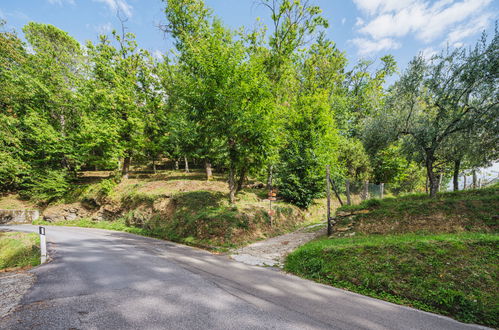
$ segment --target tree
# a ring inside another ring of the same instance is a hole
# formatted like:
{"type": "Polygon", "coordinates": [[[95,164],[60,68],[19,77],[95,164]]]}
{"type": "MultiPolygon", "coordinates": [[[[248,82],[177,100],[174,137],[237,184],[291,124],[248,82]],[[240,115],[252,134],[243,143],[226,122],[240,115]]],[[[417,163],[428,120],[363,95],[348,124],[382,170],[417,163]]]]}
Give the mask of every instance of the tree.
{"type": "Polygon", "coordinates": [[[279,194],[286,200],[304,208],[308,207],[313,200],[322,194],[326,165],[332,165],[333,169],[337,170],[338,143],[339,137],[335,126],[333,113],[330,102],[331,96],[337,88],[341,87],[342,71],[346,62],[342,54],[338,51],[333,43],[326,40],[321,36],[311,48],[297,72],[297,79],[296,98],[290,106],[290,114],[285,125],[285,143],[281,152],[280,165],[278,169],[279,194]]]}
{"type": "Polygon", "coordinates": [[[270,85],[263,72],[263,63],[257,59],[246,57],[247,52],[243,42],[234,40],[233,34],[216,19],[212,18],[201,0],[167,0],[166,12],[168,23],[164,28],[174,37],[176,47],[179,52],[178,62],[180,86],[175,89],[177,102],[181,103],[187,112],[190,120],[195,123],[200,139],[199,143],[208,142],[204,149],[210,149],[212,140],[221,142],[219,151],[227,156],[229,191],[230,202],[234,203],[236,194],[242,187],[248,173],[262,165],[266,156],[266,151],[271,142],[270,134],[272,122],[268,120],[272,109],[269,95],[270,85]]]}
{"type": "MultiPolygon", "coordinates": [[[[23,43],[15,33],[10,31],[2,31],[0,34],[0,84],[3,88],[0,88],[0,160],[0,191],[6,191],[18,189],[24,175],[26,175],[29,166],[23,159],[22,132],[19,128],[21,123],[18,114],[20,110],[20,104],[26,97],[24,89],[19,88],[19,81],[26,79],[23,68],[26,62],[27,56],[23,43]]],[[[5,21],[0,21],[0,28],[3,28],[5,21]]]]}
{"type": "Polygon", "coordinates": [[[439,55],[427,60],[420,55],[415,57],[399,80],[391,89],[391,97],[385,112],[373,118],[368,125],[372,128],[376,126],[389,126],[389,134],[382,134],[380,129],[371,129],[375,136],[385,135],[380,140],[388,140],[401,137],[405,148],[410,154],[416,154],[419,161],[425,165],[430,185],[430,196],[435,197],[439,187],[439,177],[449,160],[445,156],[445,146],[468,130],[478,128],[492,133],[488,136],[498,135],[497,125],[490,125],[497,120],[496,116],[498,109],[498,83],[499,41],[497,32],[488,45],[485,37],[471,50],[460,48],[446,54],[439,55]]]}
{"type": "Polygon", "coordinates": [[[120,35],[114,30],[112,36],[117,46],[116,48],[107,36],[100,36],[100,42],[96,45],[88,43],[87,47],[92,65],[92,77],[88,91],[88,104],[102,127],[107,127],[102,133],[108,136],[101,140],[104,145],[95,145],[91,148],[107,150],[114,155],[118,155],[122,159],[121,174],[124,179],[128,178],[132,157],[139,154],[145,147],[145,137],[144,132],[145,124],[143,120],[146,110],[151,100],[144,95],[144,91],[151,87],[141,85],[141,72],[147,64],[145,59],[149,55],[144,50],[138,49],[134,35],[130,33],[124,33],[120,35]]]}

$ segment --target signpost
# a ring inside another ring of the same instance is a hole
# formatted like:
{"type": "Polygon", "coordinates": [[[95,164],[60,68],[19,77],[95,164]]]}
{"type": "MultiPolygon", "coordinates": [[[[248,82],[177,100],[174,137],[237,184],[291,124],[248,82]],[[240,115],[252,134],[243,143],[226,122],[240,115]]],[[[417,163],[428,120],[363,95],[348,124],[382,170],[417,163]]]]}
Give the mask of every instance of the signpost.
{"type": "Polygon", "coordinates": [[[47,250],[46,243],[45,228],[41,226],[39,227],[40,241],[41,259],[41,263],[45,263],[47,258],[47,250]]]}
{"type": "Polygon", "coordinates": [[[276,196],[277,194],[275,190],[273,189],[271,190],[270,190],[268,194],[269,206],[269,212],[268,212],[270,219],[270,223],[272,227],[273,225],[273,216],[275,215],[275,211],[273,210],[272,209],[272,201],[276,201],[277,200],[276,196]]]}
{"type": "Polygon", "coordinates": [[[327,203],[327,235],[330,236],[332,235],[332,228],[330,212],[331,199],[330,188],[330,167],[331,166],[327,165],[326,170],[326,183],[327,203]]]}

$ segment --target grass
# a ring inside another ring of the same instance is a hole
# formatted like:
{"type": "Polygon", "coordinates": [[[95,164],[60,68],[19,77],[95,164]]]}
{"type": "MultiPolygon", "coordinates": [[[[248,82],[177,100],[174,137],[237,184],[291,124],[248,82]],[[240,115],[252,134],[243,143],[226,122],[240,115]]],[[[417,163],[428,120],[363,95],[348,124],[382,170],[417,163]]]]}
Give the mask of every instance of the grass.
{"type": "Polygon", "coordinates": [[[439,194],[435,200],[425,195],[408,195],[404,197],[367,200],[359,205],[340,207],[337,213],[337,225],[341,230],[332,237],[309,242],[289,255],[284,266],[286,270],[303,277],[374,297],[453,317],[464,322],[478,323],[499,328],[499,250],[498,218],[499,210],[499,188],[495,186],[486,189],[444,193],[439,194]]]}
{"type": "Polygon", "coordinates": [[[359,205],[343,206],[338,209],[338,214],[347,213],[368,209],[368,213],[355,215],[353,219],[355,225],[354,231],[358,234],[400,234],[414,232],[427,232],[425,233],[476,231],[495,232],[499,231],[499,186],[484,189],[442,193],[432,200],[425,195],[409,195],[397,198],[374,199],[365,201],[359,205]]]}
{"type": "Polygon", "coordinates": [[[40,259],[39,238],[37,234],[13,232],[0,232],[0,270],[11,270],[13,269],[39,265],[40,263],[40,259]]]}
{"type": "Polygon", "coordinates": [[[268,214],[269,203],[262,200],[268,196],[265,189],[246,188],[238,194],[235,206],[228,203],[228,185],[222,177],[216,175],[213,181],[205,181],[203,171],[196,170],[189,173],[178,171],[163,171],[155,175],[148,175],[140,178],[136,176],[118,183],[112,178],[93,180],[76,185],[68,195],[58,204],[51,205],[45,210],[46,214],[64,214],[64,209],[77,207],[86,209],[85,217],[92,218],[95,212],[104,209],[105,221],[94,221],[87,219],[72,221],[64,221],[50,224],[102,228],[130,232],[170,240],[213,250],[224,250],[245,245],[251,242],[285,233],[294,230],[306,222],[304,213],[296,207],[282,202],[273,203],[273,208],[276,212],[272,226],[268,214]]]}
{"type": "Polygon", "coordinates": [[[0,196],[0,209],[15,210],[34,209],[36,206],[28,201],[20,199],[19,195],[13,194],[8,194],[6,195],[0,196]]]}
{"type": "Polygon", "coordinates": [[[480,233],[461,233],[420,236],[415,234],[391,236],[374,236],[354,238],[321,239],[304,245],[288,256],[285,267],[287,271],[306,278],[384,300],[450,316],[464,322],[478,323],[494,327],[499,326],[499,311],[498,307],[499,295],[498,279],[499,269],[497,248],[499,243],[499,235],[480,233]]]}

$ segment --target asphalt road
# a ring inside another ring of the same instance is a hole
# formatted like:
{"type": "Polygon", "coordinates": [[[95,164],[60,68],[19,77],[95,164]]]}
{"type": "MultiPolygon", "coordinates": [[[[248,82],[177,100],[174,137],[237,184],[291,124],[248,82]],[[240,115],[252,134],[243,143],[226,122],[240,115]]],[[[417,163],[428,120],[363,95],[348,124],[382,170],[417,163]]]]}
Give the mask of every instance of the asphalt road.
{"type": "MultiPolygon", "coordinates": [[[[37,276],[37,280],[16,311],[0,320],[0,329],[289,329],[469,329],[478,327],[457,322],[452,319],[385,302],[312,282],[271,269],[247,265],[200,250],[168,242],[123,233],[92,229],[57,227],[46,227],[47,239],[51,243],[52,261],[31,270],[37,276]]],[[[27,231],[38,231],[35,226],[9,226],[0,228],[27,231]]]]}

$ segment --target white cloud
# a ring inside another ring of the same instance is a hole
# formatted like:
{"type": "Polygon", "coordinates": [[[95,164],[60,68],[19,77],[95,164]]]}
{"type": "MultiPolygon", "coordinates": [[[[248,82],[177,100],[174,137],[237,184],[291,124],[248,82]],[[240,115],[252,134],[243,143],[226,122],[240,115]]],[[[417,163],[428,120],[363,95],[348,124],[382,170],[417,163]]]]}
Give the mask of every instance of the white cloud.
{"type": "Polygon", "coordinates": [[[106,4],[110,10],[114,13],[118,11],[122,12],[124,14],[128,17],[132,17],[132,13],[133,7],[126,2],[126,0],[92,0],[95,2],[100,2],[106,4]]]}
{"type": "Polygon", "coordinates": [[[107,34],[112,31],[113,27],[111,23],[107,22],[109,23],[106,23],[95,26],[95,30],[101,35],[103,35],[107,34]]]}
{"type": "Polygon", "coordinates": [[[410,5],[416,1],[414,0],[353,0],[357,7],[368,14],[373,15],[379,13],[383,13],[396,10],[400,10],[410,5]]]}
{"type": "Polygon", "coordinates": [[[342,17],[341,24],[344,25],[345,24],[347,20],[346,20],[345,16],[343,19],[342,17]]]}
{"type": "Polygon", "coordinates": [[[350,41],[350,42],[354,44],[358,49],[358,54],[364,56],[373,54],[381,51],[397,49],[401,47],[401,44],[392,39],[388,38],[377,40],[372,40],[364,38],[356,38],[350,41]]]}
{"type": "Polygon", "coordinates": [[[438,54],[437,50],[436,50],[432,47],[427,47],[420,52],[423,57],[428,60],[432,58],[433,56],[438,54]]]}
{"type": "Polygon", "coordinates": [[[75,1],[73,0],[49,0],[47,1],[51,4],[63,5],[66,2],[72,5],[75,5],[75,1]]]}
{"type": "Polygon", "coordinates": [[[487,13],[473,19],[470,23],[461,25],[455,28],[449,33],[446,41],[450,44],[454,44],[459,43],[459,41],[464,39],[475,34],[479,33],[485,29],[493,18],[493,14],[487,13]]]}
{"type": "Polygon", "coordinates": [[[387,40],[391,40],[394,44],[400,44],[397,39],[412,35],[417,39],[428,44],[449,34],[445,42],[454,45],[458,44],[465,38],[473,35],[485,29],[493,19],[494,14],[490,14],[489,6],[493,0],[440,0],[432,2],[428,0],[352,0],[365,16],[357,19],[356,26],[364,41],[369,39],[372,43],[388,45],[387,40]]]}

